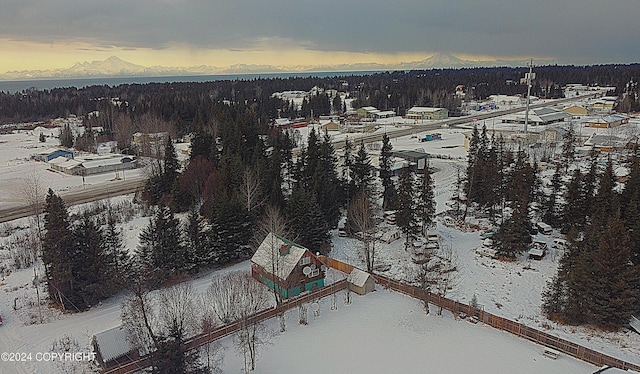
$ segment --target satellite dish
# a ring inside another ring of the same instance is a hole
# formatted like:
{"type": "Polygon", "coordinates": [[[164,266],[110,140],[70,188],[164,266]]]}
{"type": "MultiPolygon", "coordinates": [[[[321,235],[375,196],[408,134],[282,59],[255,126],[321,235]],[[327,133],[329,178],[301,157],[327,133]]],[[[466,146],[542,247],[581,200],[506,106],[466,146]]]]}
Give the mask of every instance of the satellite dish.
{"type": "Polygon", "coordinates": [[[312,311],[316,312],[319,311],[319,304],[316,302],[315,302],[311,304],[312,311]]]}
{"type": "Polygon", "coordinates": [[[309,266],[305,266],[302,271],[304,275],[308,276],[312,271],[312,270],[309,266]]]}
{"type": "Polygon", "coordinates": [[[311,270],[315,270],[316,268],[316,264],[311,264],[310,266],[311,270]]]}

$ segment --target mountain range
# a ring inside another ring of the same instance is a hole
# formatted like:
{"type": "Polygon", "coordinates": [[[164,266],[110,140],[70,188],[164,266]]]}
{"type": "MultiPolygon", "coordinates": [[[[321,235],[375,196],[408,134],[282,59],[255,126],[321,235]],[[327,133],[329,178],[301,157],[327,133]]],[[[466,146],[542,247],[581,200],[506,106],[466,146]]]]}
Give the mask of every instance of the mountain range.
{"type": "MultiPolygon", "coordinates": [[[[116,56],[112,56],[102,61],[79,62],[68,68],[47,70],[33,70],[9,71],[0,75],[0,80],[58,79],[65,78],[91,78],[141,76],[149,77],[158,76],[213,75],[238,74],[276,73],[317,72],[326,72],[404,70],[420,70],[454,68],[490,67],[501,66],[525,66],[527,61],[517,60],[497,60],[477,61],[461,59],[451,54],[443,53],[438,53],[424,60],[400,63],[393,65],[387,65],[376,63],[368,63],[306,66],[283,66],[244,64],[237,64],[225,67],[206,66],[206,65],[187,67],[142,66],[125,61],[116,56]]],[[[536,60],[536,64],[552,64],[556,61],[543,61],[536,60]]]]}

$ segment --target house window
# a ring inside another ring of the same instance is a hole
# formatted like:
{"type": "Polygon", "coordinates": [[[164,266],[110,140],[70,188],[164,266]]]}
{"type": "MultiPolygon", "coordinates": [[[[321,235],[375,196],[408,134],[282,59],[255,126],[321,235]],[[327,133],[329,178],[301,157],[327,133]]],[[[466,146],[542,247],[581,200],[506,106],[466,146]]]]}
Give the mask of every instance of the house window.
{"type": "Polygon", "coordinates": [[[308,256],[306,257],[302,257],[300,260],[300,265],[302,266],[306,265],[310,263],[310,257],[308,256]]]}

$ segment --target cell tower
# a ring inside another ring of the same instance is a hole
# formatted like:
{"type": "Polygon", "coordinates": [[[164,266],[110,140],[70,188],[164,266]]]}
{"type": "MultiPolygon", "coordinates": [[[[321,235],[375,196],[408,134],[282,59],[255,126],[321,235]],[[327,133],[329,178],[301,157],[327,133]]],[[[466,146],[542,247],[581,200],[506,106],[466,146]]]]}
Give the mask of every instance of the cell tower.
{"type": "Polygon", "coordinates": [[[525,78],[527,85],[526,109],[525,116],[524,133],[526,134],[528,130],[528,125],[530,105],[530,93],[532,85],[532,80],[535,79],[535,73],[532,72],[533,65],[533,61],[532,58],[528,64],[529,68],[529,72],[525,74],[525,78]]]}

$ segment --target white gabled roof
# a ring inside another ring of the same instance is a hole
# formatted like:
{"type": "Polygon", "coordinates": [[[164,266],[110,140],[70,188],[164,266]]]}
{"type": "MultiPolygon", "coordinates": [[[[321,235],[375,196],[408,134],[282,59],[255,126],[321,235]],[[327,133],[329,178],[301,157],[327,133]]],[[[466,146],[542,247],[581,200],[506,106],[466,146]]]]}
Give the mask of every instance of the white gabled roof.
{"type": "Polygon", "coordinates": [[[300,260],[308,250],[304,247],[271,233],[269,233],[260,245],[251,259],[251,261],[264,269],[268,273],[274,275],[283,280],[286,280],[300,260]],[[284,247],[287,247],[288,253],[283,255],[280,250],[284,247]]]}
{"type": "Polygon", "coordinates": [[[129,341],[126,331],[122,326],[117,326],[117,327],[95,334],[94,337],[97,347],[104,362],[107,362],[123,356],[138,348],[129,341]]]}
{"type": "Polygon", "coordinates": [[[436,112],[444,109],[445,108],[427,107],[414,106],[408,110],[408,112],[415,113],[434,112],[436,112]]]}
{"type": "Polygon", "coordinates": [[[364,271],[357,268],[354,268],[348,276],[347,279],[348,282],[358,287],[364,287],[366,283],[366,282],[371,275],[368,273],[364,271]]]}

